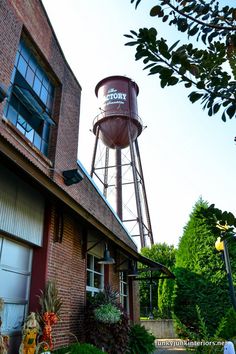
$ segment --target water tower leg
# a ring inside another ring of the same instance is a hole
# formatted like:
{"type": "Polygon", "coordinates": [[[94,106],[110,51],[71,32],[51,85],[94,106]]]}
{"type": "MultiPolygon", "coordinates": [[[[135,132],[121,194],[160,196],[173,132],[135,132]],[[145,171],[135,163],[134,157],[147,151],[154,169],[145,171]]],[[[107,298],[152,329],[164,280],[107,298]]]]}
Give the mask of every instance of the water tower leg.
{"type": "Polygon", "coordinates": [[[98,125],[96,132],[96,135],[94,149],[93,154],[91,167],[91,171],[90,175],[92,178],[95,170],[95,162],[97,150],[99,135],[99,131],[100,129],[98,125]]]}
{"type": "Polygon", "coordinates": [[[103,191],[103,195],[107,198],[108,181],[108,173],[109,157],[109,149],[110,148],[106,147],[105,157],[105,161],[104,176],[103,187],[104,185],[103,191]]]}
{"type": "Polygon", "coordinates": [[[144,228],[141,204],[140,195],[139,185],[138,180],[136,164],[135,154],[133,142],[131,137],[131,133],[130,120],[128,123],[128,129],[129,143],[131,159],[131,164],[134,182],[134,186],[136,202],[138,218],[140,237],[141,246],[142,248],[146,246],[144,231],[144,228]]]}
{"type": "Polygon", "coordinates": [[[121,149],[117,148],[116,151],[116,210],[117,214],[122,221],[123,219],[123,211],[122,192],[122,168],[121,153],[121,149]]]}
{"type": "Polygon", "coordinates": [[[146,190],[145,185],[143,171],[142,167],[141,160],[138,143],[137,138],[134,143],[135,145],[137,158],[139,167],[139,171],[142,181],[141,185],[143,194],[144,204],[146,216],[148,227],[148,237],[149,235],[151,245],[155,244],[154,243],[152,229],[150,215],[148,206],[146,190]]]}

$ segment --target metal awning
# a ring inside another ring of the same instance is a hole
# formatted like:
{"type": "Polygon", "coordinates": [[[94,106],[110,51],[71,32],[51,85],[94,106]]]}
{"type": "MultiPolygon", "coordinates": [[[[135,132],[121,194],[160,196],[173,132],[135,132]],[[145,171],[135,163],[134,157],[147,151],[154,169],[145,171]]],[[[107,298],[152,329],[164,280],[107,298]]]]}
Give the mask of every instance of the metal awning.
{"type": "MultiPolygon", "coordinates": [[[[167,267],[162,264],[152,260],[138,253],[137,254],[136,260],[142,264],[148,266],[141,269],[139,267],[138,272],[138,273],[150,271],[151,272],[151,276],[150,278],[154,279],[155,277],[156,276],[152,276],[152,272],[154,271],[158,271],[162,274],[157,278],[170,278],[174,279],[176,277],[175,276],[167,267]]],[[[144,280],[144,277],[139,277],[139,275],[134,279],[137,280],[144,280]]],[[[149,278],[149,277],[145,277],[145,279],[149,278]]]]}

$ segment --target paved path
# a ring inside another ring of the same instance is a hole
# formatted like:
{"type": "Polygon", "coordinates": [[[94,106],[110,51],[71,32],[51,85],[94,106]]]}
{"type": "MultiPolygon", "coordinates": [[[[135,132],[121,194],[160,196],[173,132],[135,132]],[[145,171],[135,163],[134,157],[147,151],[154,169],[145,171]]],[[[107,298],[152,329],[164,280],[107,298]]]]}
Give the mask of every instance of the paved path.
{"type": "Polygon", "coordinates": [[[155,342],[157,350],[156,350],[154,354],[183,354],[187,353],[187,352],[182,344],[182,341],[179,339],[157,339],[155,342]]]}

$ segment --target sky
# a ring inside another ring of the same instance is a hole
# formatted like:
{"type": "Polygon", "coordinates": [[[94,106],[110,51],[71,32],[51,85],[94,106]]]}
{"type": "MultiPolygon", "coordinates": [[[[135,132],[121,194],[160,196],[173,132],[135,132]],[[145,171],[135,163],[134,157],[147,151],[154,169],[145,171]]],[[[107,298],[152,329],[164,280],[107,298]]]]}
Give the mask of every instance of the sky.
{"type": "Polygon", "coordinates": [[[91,131],[93,119],[99,112],[99,105],[94,92],[95,86],[101,79],[114,75],[128,76],[139,85],[138,106],[139,115],[146,127],[138,139],[153,233],[155,243],[165,243],[177,246],[194,205],[200,197],[219,208],[236,213],[236,146],[234,140],[236,133],[236,123],[234,118],[225,123],[221,121],[220,115],[209,117],[199,103],[192,104],[187,97],[190,92],[179,85],[164,89],[160,87],[158,75],[148,76],[148,72],[143,70],[142,61],[135,61],[135,47],[128,47],[124,45],[128,40],[123,35],[143,27],[155,27],[159,35],[168,38],[168,43],[173,43],[179,39],[179,33],[167,25],[149,16],[149,10],[157,3],[152,0],[141,2],[137,10],[128,0],[42,0],[67,61],[82,87],[78,158],[90,173],[95,137],[91,131]]]}

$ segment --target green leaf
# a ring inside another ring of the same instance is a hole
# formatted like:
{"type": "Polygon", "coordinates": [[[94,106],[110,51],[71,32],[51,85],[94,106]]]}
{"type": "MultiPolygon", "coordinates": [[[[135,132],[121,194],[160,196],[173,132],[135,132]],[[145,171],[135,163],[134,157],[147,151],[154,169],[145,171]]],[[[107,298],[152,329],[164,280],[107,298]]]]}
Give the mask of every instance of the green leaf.
{"type": "Polygon", "coordinates": [[[169,48],[169,52],[173,51],[173,50],[177,45],[180,41],[179,39],[178,41],[177,41],[169,48]]]}
{"type": "Polygon", "coordinates": [[[196,92],[193,92],[188,95],[190,96],[188,96],[191,102],[194,103],[200,99],[200,98],[204,95],[196,92]]]}
{"type": "Polygon", "coordinates": [[[236,105],[234,104],[233,104],[227,108],[226,112],[230,118],[230,119],[235,115],[236,109],[236,105]]]}
{"type": "Polygon", "coordinates": [[[125,37],[133,39],[133,36],[132,35],[124,34],[125,37]]]}
{"type": "Polygon", "coordinates": [[[190,88],[192,85],[192,83],[190,82],[188,82],[183,85],[187,88],[190,88]]]}
{"type": "Polygon", "coordinates": [[[213,107],[213,113],[216,114],[219,110],[221,106],[220,104],[216,103],[213,107]]]}
{"type": "Polygon", "coordinates": [[[154,6],[150,11],[150,16],[154,17],[155,16],[161,17],[165,14],[164,13],[161,6],[154,6]]]}
{"type": "Polygon", "coordinates": [[[224,111],[221,118],[225,123],[226,121],[226,116],[224,111]]]}
{"type": "Polygon", "coordinates": [[[162,40],[164,39],[160,40],[158,44],[159,44],[158,48],[159,47],[160,54],[164,56],[166,59],[170,59],[171,57],[170,53],[168,51],[168,47],[164,40],[162,40]]]}
{"type": "Polygon", "coordinates": [[[138,44],[138,42],[136,41],[131,41],[133,42],[129,42],[125,43],[125,46],[133,46],[138,44]]]}
{"type": "Polygon", "coordinates": [[[204,81],[199,81],[196,86],[198,89],[204,89],[205,88],[205,84],[204,81]]]}
{"type": "Polygon", "coordinates": [[[188,24],[187,19],[183,18],[179,18],[177,22],[178,30],[182,32],[185,32],[188,28],[188,24]]]}
{"type": "Polygon", "coordinates": [[[194,36],[199,30],[199,25],[194,26],[191,30],[188,31],[188,35],[190,36],[194,36]]]}
{"type": "Polygon", "coordinates": [[[159,65],[156,65],[150,69],[150,73],[153,74],[160,73],[163,69],[163,67],[159,65]]]}
{"type": "Polygon", "coordinates": [[[173,77],[170,77],[169,81],[168,79],[168,84],[169,86],[173,86],[177,84],[179,81],[179,79],[175,77],[171,76],[173,77]]]}

